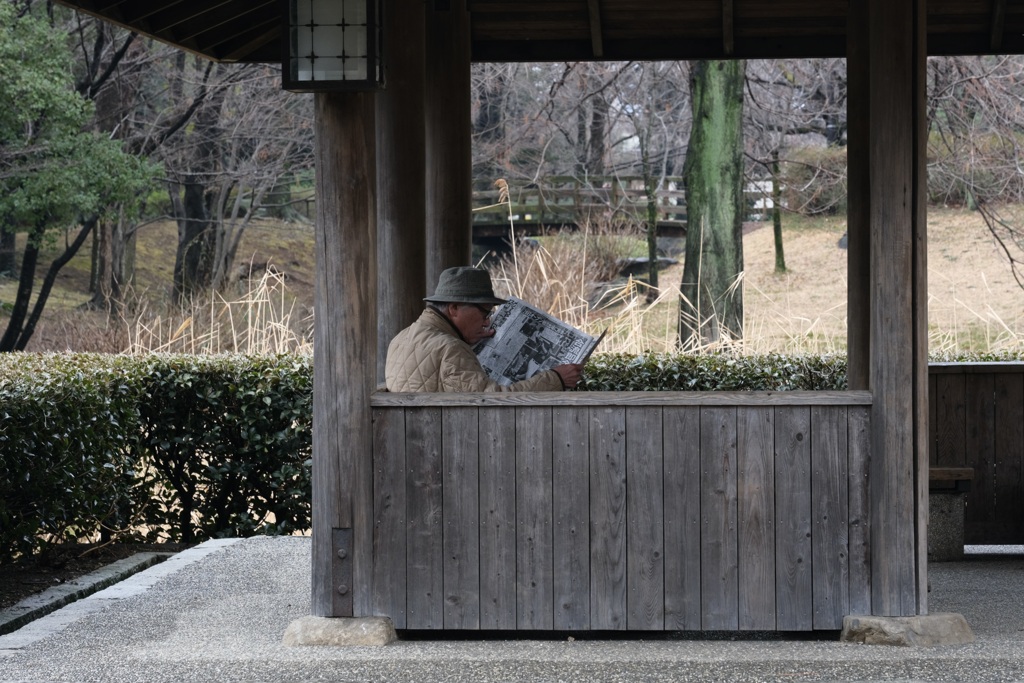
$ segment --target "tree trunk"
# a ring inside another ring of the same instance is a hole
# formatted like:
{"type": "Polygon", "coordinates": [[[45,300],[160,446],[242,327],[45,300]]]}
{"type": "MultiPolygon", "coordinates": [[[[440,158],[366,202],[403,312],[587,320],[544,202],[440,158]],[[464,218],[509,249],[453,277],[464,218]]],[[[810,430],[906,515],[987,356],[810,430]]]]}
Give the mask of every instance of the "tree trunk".
{"type": "Polygon", "coordinates": [[[648,117],[648,124],[640,138],[641,164],[646,204],[646,238],[648,250],[648,283],[651,287],[647,290],[646,299],[647,303],[651,303],[656,300],[658,287],[657,230],[658,207],[657,202],[657,187],[658,181],[654,176],[652,169],[650,153],[651,135],[653,124],[648,117]]]}
{"type": "Polygon", "coordinates": [[[28,311],[31,295],[35,280],[36,268],[40,250],[38,245],[42,238],[43,227],[39,227],[34,232],[29,234],[23,255],[18,287],[6,330],[0,341],[0,352],[9,352],[17,349],[17,342],[21,334],[28,311]]]}
{"type": "Polygon", "coordinates": [[[779,168],[778,149],[772,151],[772,212],[775,252],[775,273],[785,273],[787,269],[785,262],[781,218],[781,188],[779,174],[779,168]]]}
{"type": "MultiPolygon", "coordinates": [[[[178,243],[174,271],[173,301],[178,305],[197,292],[209,287],[213,277],[216,235],[218,227],[211,209],[214,198],[208,190],[218,166],[221,110],[226,94],[226,89],[220,89],[206,99],[195,115],[190,140],[196,150],[182,181],[183,193],[180,203],[172,199],[178,226],[178,243]]],[[[177,193],[177,186],[172,186],[172,194],[177,193]]]]}
{"type": "Polygon", "coordinates": [[[211,274],[214,234],[214,228],[204,198],[205,185],[190,182],[185,185],[181,205],[183,212],[178,218],[178,246],[175,259],[173,300],[178,305],[197,292],[208,286],[211,274]]]}
{"type": "Polygon", "coordinates": [[[85,221],[80,229],[78,234],[61,255],[51,263],[44,278],[34,306],[19,335],[13,350],[23,351],[34,333],[37,324],[40,318],[57,277],[60,271],[77,253],[95,227],[98,219],[94,216],[85,221]]]}
{"type": "Polygon", "coordinates": [[[15,233],[1,226],[0,225],[0,277],[7,277],[12,278],[17,277],[15,233]]]}
{"type": "Polygon", "coordinates": [[[592,111],[590,123],[590,133],[588,143],[588,156],[587,167],[590,174],[599,176],[605,173],[605,160],[607,141],[606,131],[609,108],[609,103],[603,94],[599,93],[592,98],[592,111]]]}
{"type": "Polygon", "coordinates": [[[743,92],[745,61],[699,61],[692,66],[690,82],[693,112],[693,125],[684,170],[686,180],[687,234],[684,273],[680,287],[679,342],[682,348],[698,348],[727,338],[742,339],[742,290],[738,280],[742,272],[743,164],[743,92]]]}

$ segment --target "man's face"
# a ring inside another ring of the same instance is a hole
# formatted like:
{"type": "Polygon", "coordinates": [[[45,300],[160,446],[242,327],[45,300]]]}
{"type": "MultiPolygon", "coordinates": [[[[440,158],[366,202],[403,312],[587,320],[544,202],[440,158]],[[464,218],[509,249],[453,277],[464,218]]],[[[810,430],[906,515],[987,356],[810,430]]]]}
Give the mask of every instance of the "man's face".
{"type": "Polygon", "coordinates": [[[470,345],[474,345],[481,340],[494,335],[494,330],[490,326],[490,317],[494,307],[489,304],[452,303],[447,305],[449,318],[459,331],[463,337],[470,345]]]}

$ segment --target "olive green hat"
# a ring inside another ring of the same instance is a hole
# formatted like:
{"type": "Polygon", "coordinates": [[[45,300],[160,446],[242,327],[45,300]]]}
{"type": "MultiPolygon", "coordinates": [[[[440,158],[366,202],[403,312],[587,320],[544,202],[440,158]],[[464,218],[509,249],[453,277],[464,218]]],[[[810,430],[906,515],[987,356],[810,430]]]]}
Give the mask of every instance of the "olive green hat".
{"type": "Polygon", "coordinates": [[[467,303],[501,305],[507,300],[495,297],[489,273],[484,269],[472,267],[454,267],[444,270],[440,275],[438,284],[433,295],[425,298],[424,301],[435,303],[467,303]]]}

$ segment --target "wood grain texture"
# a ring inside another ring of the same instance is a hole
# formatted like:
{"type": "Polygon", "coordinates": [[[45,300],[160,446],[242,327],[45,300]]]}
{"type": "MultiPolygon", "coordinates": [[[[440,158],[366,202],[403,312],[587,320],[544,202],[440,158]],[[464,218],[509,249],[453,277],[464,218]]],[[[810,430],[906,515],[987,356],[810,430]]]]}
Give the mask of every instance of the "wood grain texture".
{"type": "Polygon", "coordinates": [[[590,457],[591,552],[591,628],[599,630],[623,630],[627,625],[626,582],[626,553],[625,410],[617,407],[593,408],[589,411],[590,457]]]}
{"type": "Polygon", "coordinates": [[[701,573],[702,629],[707,630],[736,630],[738,626],[738,594],[737,463],[737,408],[703,407],[701,411],[700,443],[701,455],[701,573]]]}
{"type": "Polygon", "coordinates": [[[517,629],[549,630],[553,628],[553,540],[552,441],[551,408],[520,408],[516,410],[516,508],[517,530],[517,629]]]}
{"type": "Polygon", "coordinates": [[[397,629],[406,629],[406,487],[405,414],[401,411],[377,409],[373,413],[374,487],[374,522],[373,567],[387,567],[388,571],[375,571],[371,604],[372,614],[389,616],[397,629]]]}
{"type": "Polygon", "coordinates": [[[443,629],[443,557],[442,537],[443,533],[442,450],[442,408],[421,408],[407,411],[406,426],[407,506],[408,511],[407,546],[407,626],[411,629],[443,629]]]}
{"type": "Polygon", "coordinates": [[[372,432],[370,401],[376,373],[376,241],[375,218],[375,142],[373,96],[368,93],[329,93],[315,96],[317,190],[315,302],[318,310],[327,311],[315,329],[314,357],[312,611],[317,616],[350,616],[368,611],[372,589],[372,432]],[[334,565],[341,561],[333,547],[334,529],[352,529],[352,554],[343,561],[352,565],[353,584],[345,597],[333,585],[334,565]]]}
{"type": "Polygon", "coordinates": [[[847,376],[849,389],[865,390],[870,388],[870,307],[871,285],[870,238],[871,201],[869,137],[869,117],[871,93],[868,69],[870,63],[867,42],[868,16],[860,3],[849,3],[848,8],[846,49],[848,94],[847,103],[848,139],[847,152],[847,194],[848,198],[847,223],[848,238],[847,259],[847,376]]]}
{"type": "Polygon", "coordinates": [[[918,613],[918,576],[916,450],[919,424],[915,418],[915,405],[920,399],[917,381],[926,361],[918,351],[920,314],[924,311],[918,285],[927,277],[919,256],[924,225],[920,223],[926,198],[921,191],[924,156],[919,143],[920,128],[925,122],[921,95],[925,86],[925,63],[919,47],[924,39],[920,12],[923,0],[895,3],[884,0],[866,0],[862,8],[870,16],[867,39],[871,56],[868,71],[872,97],[869,108],[869,132],[871,211],[871,361],[870,384],[873,392],[871,477],[873,614],[885,616],[906,616],[918,613]]]}
{"type": "Polygon", "coordinates": [[[553,548],[554,628],[558,630],[585,630],[590,628],[590,512],[589,409],[577,407],[552,407],[553,477],[553,499],[554,513],[553,548]]]}
{"type": "Polygon", "coordinates": [[[443,525],[443,546],[444,628],[449,629],[476,629],[480,627],[479,462],[478,411],[474,408],[445,408],[442,414],[442,432],[446,436],[442,457],[443,525]]]}
{"type": "Polygon", "coordinates": [[[869,499],[870,479],[870,410],[865,407],[850,407],[848,411],[849,475],[849,527],[850,577],[849,582],[850,614],[869,614],[871,607],[871,563],[870,559],[871,537],[869,499]]]}
{"type": "Polygon", "coordinates": [[[841,629],[844,615],[849,614],[849,550],[848,543],[849,523],[848,492],[849,482],[847,434],[847,415],[844,409],[813,407],[811,411],[812,430],[811,439],[811,505],[813,518],[812,557],[813,613],[813,627],[820,630],[841,629]]]}
{"type": "Polygon", "coordinates": [[[700,407],[665,407],[663,412],[664,447],[665,567],[665,621],[667,630],[699,630],[701,626],[701,548],[700,435],[700,407]]]}
{"type": "Polygon", "coordinates": [[[994,377],[990,374],[966,375],[964,402],[965,426],[965,452],[970,459],[975,475],[966,503],[972,514],[965,519],[965,537],[977,538],[984,535],[984,530],[998,523],[994,518],[995,502],[996,455],[994,451],[995,441],[994,377]]]}
{"type": "Polygon", "coordinates": [[[738,503],[738,627],[742,630],[774,630],[776,625],[775,590],[775,462],[774,445],[775,431],[774,408],[745,408],[738,411],[737,427],[738,503]]]}
{"type": "Polygon", "coordinates": [[[471,262],[472,161],[471,140],[471,107],[470,26],[466,0],[448,0],[449,10],[439,11],[428,7],[426,14],[426,82],[424,114],[425,135],[426,191],[425,217],[427,290],[432,293],[442,271],[447,267],[462,266],[471,262]]]}
{"type": "Polygon", "coordinates": [[[480,628],[485,629],[516,629],[516,460],[515,411],[491,407],[479,409],[480,479],[480,628]]]}
{"type": "Polygon", "coordinates": [[[993,376],[995,410],[994,423],[994,448],[996,479],[992,487],[995,501],[992,518],[997,520],[996,527],[986,534],[984,543],[995,543],[1018,544],[1024,543],[1024,374],[1005,374],[993,376]]]}
{"type": "Polygon", "coordinates": [[[936,388],[929,395],[930,432],[936,436],[930,442],[933,451],[929,454],[930,478],[934,478],[936,471],[952,471],[965,467],[972,470],[973,478],[965,514],[965,544],[1016,544],[1024,542],[1024,486],[1022,433],[1024,421],[1021,393],[1024,389],[1024,363],[966,363],[962,364],[932,364],[929,369],[931,382],[936,388]]]}
{"type": "Polygon", "coordinates": [[[662,630],[665,624],[664,507],[662,408],[658,407],[626,408],[626,501],[627,577],[627,629],[632,630],[662,630]]]}
{"type": "Polygon", "coordinates": [[[930,456],[930,462],[938,466],[947,467],[965,466],[967,461],[965,428],[966,424],[966,379],[964,375],[956,375],[938,374],[936,378],[936,391],[931,400],[934,404],[935,426],[934,455],[930,456]]]}
{"type": "Polygon", "coordinates": [[[408,393],[377,391],[371,398],[371,406],[376,407],[458,406],[589,406],[597,407],[616,406],[763,406],[786,405],[871,405],[872,397],[868,391],[819,391],[765,392],[526,392],[504,393],[408,393]]]}
{"type": "Polygon", "coordinates": [[[378,272],[378,357],[377,380],[383,381],[387,347],[396,334],[415,320],[423,309],[422,299],[426,294],[426,240],[425,207],[423,201],[408,201],[409,197],[425,197],[425,127],[408,123],[423,120],[425,91],[425,16],[423,3],[405,3],[400,0],[384,0],[382,10],[383,43],[387,51],[387,87],[376,93],[377,137],[377,194],[378,272]]]}
{"type": "Polygon", "coordinates": [[[811,431],[810,408],[802,407],[776,408],[775,464],[776,536],[776,594],[777,626],[778,630],[810,630],[813,626],[812,545],[810,447],[811,431]]]}

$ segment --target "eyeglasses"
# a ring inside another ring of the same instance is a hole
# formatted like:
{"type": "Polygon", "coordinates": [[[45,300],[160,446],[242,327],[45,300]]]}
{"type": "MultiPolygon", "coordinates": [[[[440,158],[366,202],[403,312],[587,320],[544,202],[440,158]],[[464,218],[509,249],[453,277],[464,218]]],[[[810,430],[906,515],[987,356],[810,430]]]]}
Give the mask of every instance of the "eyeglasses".
{"type": "Polygon", "coordinates": [[[489,318],[493,315],[494,309],[493,305],[490,307],[478,304],[469,304],[479,310],[485,319],[489,318]]]}

